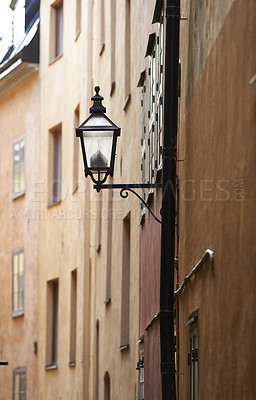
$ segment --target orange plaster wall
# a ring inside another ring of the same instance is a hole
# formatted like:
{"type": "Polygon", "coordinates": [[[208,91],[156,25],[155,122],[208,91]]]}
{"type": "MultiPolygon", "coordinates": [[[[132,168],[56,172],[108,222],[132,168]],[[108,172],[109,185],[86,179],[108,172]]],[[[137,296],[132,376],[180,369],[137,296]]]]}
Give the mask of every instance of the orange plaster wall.
{"type": "Polygon", "coordinates": [[[180,320],[179,330],[180,338],[179,398],[184,399],[189,397],[189,370],[187,362],[189,339],[189,328],[184,326],[193,311],[199,309],[199,399],[254,399],[256,395],[256,386],[254,377],[256,320],[255,315],[256,294],[254,284],[256,278],[255,267],[256,244],[255,225],[256,213],[255,209],[256,125],[255,109],[256,99],[255,84],[251,85],[249,81],[255,73],[256,58],[255,47],[255,25],[256,5],[254,1],[237,0],[233,4],[200,75],[181,123],[179,135],[179,159],[185,159],[184,163],[180,164],[180,243],[179,252],[180,284],[208,247],[214,251],[215,263],[215,271],[213,275],[208,263],[202,269],[188,284],[179,298],[180,320]]]}

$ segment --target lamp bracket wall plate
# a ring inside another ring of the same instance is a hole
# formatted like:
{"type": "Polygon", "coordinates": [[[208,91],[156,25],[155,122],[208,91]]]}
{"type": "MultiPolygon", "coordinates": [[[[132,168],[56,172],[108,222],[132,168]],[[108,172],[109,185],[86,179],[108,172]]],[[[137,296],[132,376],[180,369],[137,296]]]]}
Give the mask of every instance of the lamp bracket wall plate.
{"type": "Polygon", "coordinates": [[[161,188],[163,184],[154,183],[156,184],[96,184],[92,187],[98,191],[98,192],[103,189],[120,189],[120,196],[123,198],[127,198],[129,193],[128,194],[129,191],[139,198],[139,199],[144,205],[148,210],[155,220],[161,224],[161,220],[158,219],[152,211],[148,205],[140,195],[134,190],[132,189],[142,189],[161,188]]]}

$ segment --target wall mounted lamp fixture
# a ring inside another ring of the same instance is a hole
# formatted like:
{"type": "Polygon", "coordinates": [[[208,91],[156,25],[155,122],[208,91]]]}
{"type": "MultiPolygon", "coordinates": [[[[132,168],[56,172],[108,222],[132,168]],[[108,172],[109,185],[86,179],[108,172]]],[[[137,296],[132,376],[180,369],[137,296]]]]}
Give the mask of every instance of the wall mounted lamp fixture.
{"type": "Polygon", "coordinates": [[[98,192],[103,189],[120,189],[120,196],[123,198],[128,198],[128,190],[137,196],[149,211],[154,218],[160,223],[161,222],[154,214],[148,205],[134,189],[145,188],[158,188],[163,186],[157,183],[153,184],[105,184],[108,176],[113,176],[114,166],[116,151],[117,137],[120,136],[121,129],[114,124],[106,115],[106,109],[102,104],[103,97],[99,93],[100,87],[96,85],[95,90],[96,94],[92,98],[93,104],[90,110],[91,115],[76,129],[76,137],[80,138],[81,147],[83,156],[85,177],[90,176],[94,184],[94,188],[98,192]]]}

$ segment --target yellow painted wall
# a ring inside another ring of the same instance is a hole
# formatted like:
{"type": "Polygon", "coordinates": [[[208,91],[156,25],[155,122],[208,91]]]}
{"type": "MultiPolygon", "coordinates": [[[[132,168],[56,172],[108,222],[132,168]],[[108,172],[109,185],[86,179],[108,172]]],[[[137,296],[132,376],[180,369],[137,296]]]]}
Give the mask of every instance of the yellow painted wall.
{"type": "Polygon", "coordinates": [[[39,399],[86,399],[88,387],[87,383],[88,369],[88,337],[87,333],[89,309],[88,270],[88,242],[87,233],[89,229],[89,218],[88,191],[83,175],[82,159],[79,148],[79,179],[77,191],[73,194],[73,170],[74,114],[76,108],[80,104],[80,119],[88,108],[88,100],[87,79],[90,66],[88,59],[87,43],[89,36],[87,21],[88,15],[86,0],[81,3],[83,10],[80,35],[76,36],[76,8],[73,1],[64,0],[63,43],[63,56],[51,63],[49,57],[50,37],[50,13],[51,1],[41,1],[41,37],[40,80],[41,84],[40,101],[40,119],[41,123],[40,134],[41,156],[40,160],[41,196],[40,209],[43,216],[40,220],[39,283],[39,399]],[[47,280],[59,278],[58,353],[58,365],[57,369],[46,371],[46,337],[47,301],[46,296],[47,280]],[[48,156],[49,136],[49,129],[61,123],[62,125],[61,171],[62,189],[61,201],[57,204],[49,207],[47,199],[48,193],[48,178],[49,160],[48,156]],[[77,336],[76,367],[69,367],[70,337],[71,271],[77,269],[77,336]]]}
{"type": "Polygon", "coordinates": [[[26,398],[30,400],[37,398],[38,371],[37,367],[38,355],[34,354],[34,341],[38,341],[38,228],[39,224],[38,215],[39,204],[37,200],[37,186],[39,178],[39,92],[38,73],[35,74],[3,97],[0,98],[0,129],[1,143],[0,154],[1,162],[0,177],[1,181],[0,200],[0,217],[1,221],[0,238],[0,273],[1,289],[0,326],[0,360],[9,362],[9,366],[1,366],[0,381],[0,400],[12,398],[13,388],[13,369],[22,367],[26,368],[27,393],[26,398]],[[24,247],[24,315],[12,318],[12,251],[24,247]],[[26,144],[25,151],[25,170],[26,190],[24,195],[15,199],[12,198],[13,160],[13,141],[22,135],[25,135],[26,144]]]}

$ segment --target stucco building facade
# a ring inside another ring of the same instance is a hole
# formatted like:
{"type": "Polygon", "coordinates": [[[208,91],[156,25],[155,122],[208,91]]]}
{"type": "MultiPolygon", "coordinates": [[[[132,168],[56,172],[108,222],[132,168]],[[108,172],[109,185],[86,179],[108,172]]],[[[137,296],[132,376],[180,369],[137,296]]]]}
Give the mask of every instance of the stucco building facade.
{"type": "Polygon", "coordinates": [[[89,350],[89,229],[90,225],[89,216],[88,190],[83,175],[82,161],[78,141],[75,137],[75,129],[79,124],[81,118],[87,110],[90,97],[90,29],[88,23],[89,2],[80,2],[67,1],[61,2],[41,1],[40,80],[40,146],[41,150],[40,165],[40,214],[39,277],[39,358],[38,362],[39,374],[39,399],[84,399],[88,398],[88,373],[90,361],[89,350]]]}
{"type": "MultiPolygon", "coordinates": [[[[140,202],[130,194],[125,200],[120,197],[119,190],[114,190],[91,191],[91,209],[96,217],[91,226],[91,247],[90,252],[92,277],[91,282],[92,304],[91,313],[91,352],[94,362],[93,368],[90,373],[90,380],[93,384],[90,393],[90,397],[98,400],[122,397],[135,398],[138,392],[138,375],[136,368],[138,357],[138,342],[139,278],[139,244],[140,202]]],[[[100,93],[104,98],[103,104],[106,108],[106,114],[122,130],[118,140],[113,178],[108,178],[108,183],[137,183],[140,179],[140,108],[140,93],[136,87],[140,74],[138,59],[140,51],[138,38],[141,33],[140,2],[129,2],[108,1],[104,2],[93,2],[92,13],[93,28],[92,33],[92,86],[99,85],[101,89],[100,93]]]]}
{"type": "Polygon", "coordinates": [[[35,4],[34,10],[29,10],[27,2],[17,1],[12,1],[13,24],[1,41],[0,84],[0,102],[1,172],[0,217],[1,221],[0,246],[0,269],[1,291],[0,330],[0,361],[8,361],[8,366],[1,366],[0,379],[0,396],[1,400],[13,398],[24,395],[31,400],[37,397],[38,371],[38,264],[39,226],[37,216],[39,205],[35,190],[39,179],[39,136],[40,132],[39,117],[40,110],[38,62],[39,48],[39,3],[35,4]],[[18,39],[15,35],[18,26],[20,35],[18,39]]]}
{"type": "Polygon", "coordinates": [[[0,278],[2,285],[2,306],[0,312],[0,361],[9,361],[9,367],[0,367],[0,400],[26,395],[26,399],[98,400],[123,399],[153,400],[161,398],[160,308],[162,188],[137,190],[159,221],[155,219],[133,194],[122,199],[117,189],[94,191],[90,178],[85,179],[81,152],[75,129],[88,117],[95,86],[99,86],[107,116],[122,130],[117,143],[114,176],[107,179],[109,184],[162,183],[164,158],[170,156],[176,163],[176,178],[173,194],[176,200],[174,242],[166,245],[174,248],[173,270],[174,286],[168,295],[174,298],[173,314],[176,340],[175,347],[176,399],[185,399],[254,399],[256,395],[254,375],[255,297],[255,185],[253,172],[255,168],[255,22],[256,10],[255,1],[230,0],[186,1],[144,0],[62,0],[40,0],[40,65],[39,60],[39,1],[13,1],[10,7],[25,10],[24,36],[28,37],[21,47],[8,47],[0,64],[1,204],[0,278]],[[163,136],[173,134],[164,130],[165,121],[174,110],[166,108],[165,95],[170,88],[164,87],[166,75],[170,73],[165,63],[166,47],[175,37],[165,35],[167,16],[177,18],[167,7],[171,3],[180,9],[179,52],[179,73],[175,98],[178,102],[177,125],[177,156],[163,150],[163,136]]]}
{"type": "Polygon", "coordinates": [[[254,49],[255,25],[253,21],[256,14],[255,1],[234,1],[217,2],[219,1],[181,3],[182,14],[189,19],[181,23],[180,47],[181,69],[180,126],[178,138],[178,159],[185,160],[179,163],[179,286],[208,249],[214,252],[214,272],[211,258],[207,257],[199,269],[176,296],[179,322],[178,333],[179,339],[177,372],[179,381],[178,390],[179,398],[243,399],[254,399],[256,391],[252,368],[255,352],[254,347],[255,317],[254,313],[255,293],[253,286],[256,278],[254,265],[255,253],[255,185],[253,174],[255,167],[255,92],[255,69],[256,61],[254,49]]]}

